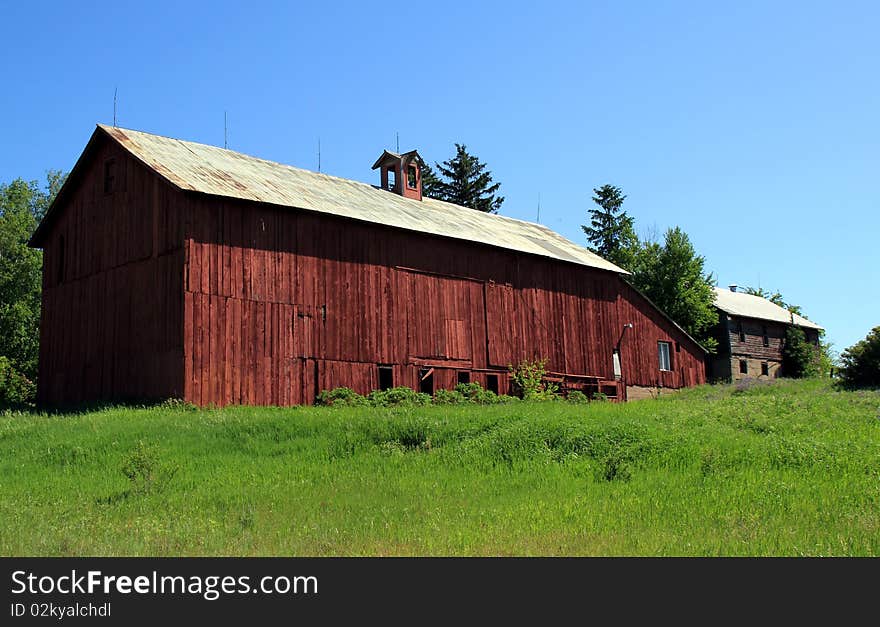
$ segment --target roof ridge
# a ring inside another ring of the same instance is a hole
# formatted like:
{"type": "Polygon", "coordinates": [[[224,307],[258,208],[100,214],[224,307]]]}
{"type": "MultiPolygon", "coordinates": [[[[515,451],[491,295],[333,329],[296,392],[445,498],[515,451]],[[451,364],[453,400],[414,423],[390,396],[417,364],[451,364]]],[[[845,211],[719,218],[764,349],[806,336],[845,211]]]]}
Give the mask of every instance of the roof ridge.
{"type": "Polygon", "coordinates": [[[148,167],[180,188],[196,192],[267,203],[330,214],[401,229],[457,239],[550,258],[622,274],[629,272],[544,225],[508,216],[483,212],[464,206],[426,196],[421,200],[410,199],[365,182],[314,171],[210,144],[164,136],[143,131],[99,124],[102,131],[148,167]]]}
{"type": "MultiPolygon", "coordinates": [[[[243,156],[261,162],[344,182],[357,184],[379,191],[385,191],[380,187],[366,182],[316,171],[301,167],[272,160],[231,149],[195,141],[182,139],[145,131],[121,127],[115,127],[99,123],[97,126],[107,131],[115,130],[152,136],[177,142],[183,145],[191,144],[243,156]]],[[[489,217],[535,226],[558,235],[555,231],[542,224],[510,216],[488,212],[479,212],[489,217]]],[[[465,209],[471,211],[479,211],[472,208],[429,196],[422,196],[433,203],[439,203],[460,209],[465,209]]],[[[414,150],[408,152],[418,152],[414,150]]]]}

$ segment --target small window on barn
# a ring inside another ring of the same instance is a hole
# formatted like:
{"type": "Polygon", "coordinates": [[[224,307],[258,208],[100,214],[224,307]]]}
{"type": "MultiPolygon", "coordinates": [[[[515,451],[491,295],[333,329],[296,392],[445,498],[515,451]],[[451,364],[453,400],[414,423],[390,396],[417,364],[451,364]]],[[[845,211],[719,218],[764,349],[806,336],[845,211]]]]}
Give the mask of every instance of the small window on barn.
{"type": "Polygon", "coordinates": [[[741,374],[748,374],[748,365],[747,360],[739,360],[739,370],[741,374]]]}
{"type": "Polygon", "coordinates": [[[766,362],[762,362],[761,367],[761,374],[765,376],[769,376],[769,364],[766,362]]]}
{"type": "Polygon", "coordinates": [[[658,343],[658,347],[659,369],[662,371],[672,371],[671,354],[671,346],[670,342],[660,341],[658,343]]]}
{"type": "Polygon", "coordinates": [[[378,366],[378,376],[379,390],[384,391],[394,387],[393,378],[393,370],[391,366],[378,366]]]}
{"type": "Polygon", "coordinates": [[[104,193],[107,194],[113,193],[116,189],[116,166],[115,159],[108,159],[104,165],[104,193]]]}
{"type": "Polygon", "coordinates": [[[745,334],[742,322],[740,321],[738,324],[738,329],[739,341],[741,342],[745,342],[745,334]]]}
{"type": "Polygon", "coordinates": [[[457,384],[466,384],[470,383],[470,371],[457,371],[457,384]]]}
{"type": "Polygon", "coordinates": [[[675,352],[678,353],[679,353],[681,349],[680,344],[681,343],[677,342],[675,344],[675,352]]]}
{"type": "Polygon", "coordinates": [[[762,328],[763,342],[763,346],[768,347],[769,345],[769,340],[768,331],[766,326],[763,326],[762,328]]]}
{"type": "Polygon", "coordinates": [[[57,259],[56,279],[56,283],[59,284],[63,282],[64,278],[65,250],[65,239],[63,235],[59,237],[57,259]]]}
{"type": "Polygon", "coordinates": [[[433,395],[434,391],[434,381],[433,376],[434,372],[434,368],[426,369],[422,368],[419,372],[419,377],[420,381],[419,386],[419,391],[426,394],[433,395]]]}
{"type": "Polygon", "coordinates": [[[411,189],[416,189],[417,185],[417,171],[415,165],[409,165],[407,169],[407,186],[411,189]]]}
{"type": "Polygon", "coordinates": [[[487,390],[496,394],[499,394],[499,382],[498,375],[492,374],[488,374],[486,378],[487,383],[486,386],[487,390]]]}
{"type": "Polygon", "coordinates": [[[390,168],[387,172],[387,189],[393,191],[397,189],[396,171],[390,168]]]}

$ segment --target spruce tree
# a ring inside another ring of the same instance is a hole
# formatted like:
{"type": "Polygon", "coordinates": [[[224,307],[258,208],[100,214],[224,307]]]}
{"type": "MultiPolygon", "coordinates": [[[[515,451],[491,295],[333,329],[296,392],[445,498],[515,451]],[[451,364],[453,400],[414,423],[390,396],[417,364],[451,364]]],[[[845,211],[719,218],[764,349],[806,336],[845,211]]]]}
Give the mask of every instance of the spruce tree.
{"type": "MultiPolygon", "coordinates": [[[[489,213],[496,213],[505,199],[497,194],[501,183],[493,183],[493,177],[486,167],[477,157],[468,153],[465,145],[455,143],[456,153],[454,157],[440,164],[435,164],[442,178],[438,178],[431,168],[427,168],[429,179],[429,188],[426,195],[452,203],[489,213]]],[[[423,170],[422,178],[423,184],[423,193],[425,193],[425,171],[423,170]]]]}
{"type": "Polygon", "coordinates": [[[591,245],[590,250],[607,260],[625,269],[631,269],[639,243],[634,230],[634,220],[621,208],[626,197],[618,187],[607,184],[593,190],[595,194],[592,199],[598,207],[590,210],[591,226],[581,225],[591,245]]]}

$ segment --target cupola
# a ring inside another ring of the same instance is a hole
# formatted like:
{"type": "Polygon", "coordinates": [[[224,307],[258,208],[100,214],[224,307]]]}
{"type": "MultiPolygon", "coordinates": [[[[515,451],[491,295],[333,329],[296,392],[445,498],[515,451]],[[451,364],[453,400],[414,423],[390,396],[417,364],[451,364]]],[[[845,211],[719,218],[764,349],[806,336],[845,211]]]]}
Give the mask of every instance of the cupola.
{"type": "Polygon", "coordinates": [[[413,150],[402,154],[398,154],[386,150],[375,162],[371,169],[380,169],[381,188],[405,197],[417,200],[422,200],[421,166],[423,162],[417,151],[413,150]]]}

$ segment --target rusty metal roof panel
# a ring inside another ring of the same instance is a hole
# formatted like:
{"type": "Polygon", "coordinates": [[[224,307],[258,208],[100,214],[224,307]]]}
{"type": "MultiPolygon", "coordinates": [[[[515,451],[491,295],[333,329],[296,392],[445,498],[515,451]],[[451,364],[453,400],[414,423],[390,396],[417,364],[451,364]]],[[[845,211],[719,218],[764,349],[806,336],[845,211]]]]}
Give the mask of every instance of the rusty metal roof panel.
{"type": "Polygon", "coordinates": [[[208,194],[310,210],[417,232],[454,238],[551,258],[624,274],[629,273],[610,262],[541,225],[507,217],[489,214],[434,199],[412,200],[361,182],[335,177],[261,159],[217,147],[103,125],[98,126],[149,167],[181,189],[208,194]]]}
{"type": "Polygon", "coordinates": [[[728,314],[732,315],[792,324],[805,328],[824,330],[821,326],[797,314],[793,314],[782,307],[762,297],[740,292],[734,292],[729,289],[716,287],[715,292],[716,298],[715,303],[716,307],[728,314]]]}

